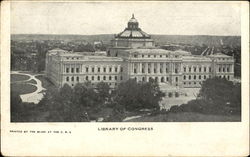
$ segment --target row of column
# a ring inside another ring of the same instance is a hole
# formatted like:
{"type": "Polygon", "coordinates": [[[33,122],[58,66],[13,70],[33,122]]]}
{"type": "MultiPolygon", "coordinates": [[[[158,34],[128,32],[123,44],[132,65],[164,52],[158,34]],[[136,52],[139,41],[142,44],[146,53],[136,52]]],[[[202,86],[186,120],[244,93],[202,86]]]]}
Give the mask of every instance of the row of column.
{"type": "Polygon", "coordinates": [[[144,73],[148,73],[148,69],[150,68],[150,73],[154,73],[154,69],[156,69],[156,73],[167,73],[172,72],[176,73],[175,72],[179,73],[181,70],[181,63],[156,63],[150,62],[152,63],[131,63],[131,66],[130,64],[132,71],[130,72],[134,73],[136,70],[136,73],[143,73],[142,69],[144,68],[144,73]],[[162,72],[159,71],[162,70],[162,72]]]}

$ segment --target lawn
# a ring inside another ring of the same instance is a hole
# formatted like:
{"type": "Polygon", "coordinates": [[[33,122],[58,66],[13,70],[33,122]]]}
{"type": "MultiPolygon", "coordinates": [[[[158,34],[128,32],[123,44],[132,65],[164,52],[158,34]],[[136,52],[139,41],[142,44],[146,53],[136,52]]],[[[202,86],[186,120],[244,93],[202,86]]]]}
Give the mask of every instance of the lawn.
{"type": "Polygon", "coordinates": [[[11,74],[11,82],[22,81],[28,80],[30,77],[25,75],[19,74],[11,74]]]}
{"type": "Polygon", "coordinates": [[[26,82],[24,83],[28,83],[37,84],[37,83],[34,79],[30,79],[32,80],[26,82]]]}
{"type": "Polygon", "coordinates": [[[43,89],[44,88],[48,90],[52,88],[53,89],[57,88],[49,79],[42,75],[38,75],[40,76],[34,76],[42,82],[43,89]]]}
{"type": "Polygon", "coordinates": [[[11,84],[11,91],[17,92],[20,96],[22,94],[26,94],[30,93],[35,92],[37,88],[35,86],[28,84],[15,83],[11,84]]]}
{"type": "Polygon", "coordinates": [[[172,113],[160,114],[153,116],[146,116],[134,119],[127,121],[128,122],[240,122],[241,120],[241,116],[239,115],[210,115],[197,113],[191,112],[183,112],[181,113],[172,113]]]}

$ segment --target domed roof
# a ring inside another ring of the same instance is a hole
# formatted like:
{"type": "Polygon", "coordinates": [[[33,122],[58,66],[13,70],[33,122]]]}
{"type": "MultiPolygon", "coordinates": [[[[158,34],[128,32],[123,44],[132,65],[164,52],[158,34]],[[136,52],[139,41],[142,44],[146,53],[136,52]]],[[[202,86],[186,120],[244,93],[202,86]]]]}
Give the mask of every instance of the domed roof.
{"type": "Polygon", "coordinates": [[[137,20],[135,19],[134,14],[132,14],[132,18],[129,20],[127,28],[124,28],[126,29],[117,35],[116,34],[116,38],[143,38],[150,39],[150,35],[149,35],[143,31],[139,28],[139,24],[137,20]]]}

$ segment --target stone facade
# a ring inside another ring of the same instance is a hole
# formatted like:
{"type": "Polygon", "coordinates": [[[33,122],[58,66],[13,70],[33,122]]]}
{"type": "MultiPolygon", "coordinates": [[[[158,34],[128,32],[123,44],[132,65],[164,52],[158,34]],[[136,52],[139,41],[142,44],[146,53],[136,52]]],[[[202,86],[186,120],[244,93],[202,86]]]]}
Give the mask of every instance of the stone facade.
{"type": "Polygon", "coordinates": [[[127,29],[115,36],[115,38],[111,41],[112,45],[107,51],[107,53],[102,53],[98,52],[94,53],[82,52],[70,52],[59,49],[50,50],[46,56],[46,75],[53,83],[59,87],[61,87],[66,83],[73,87],[77,83],[88,81],[90,81],[94,84],[102,81],[108,83],[111,87],[115,87],[121,82],[132,78],[138,81],[146,82],[151,78],[157,80],[161,86],[169,86],[179,88],[189,88],[200,87],[203,81],[212,77],[221,77],[229,80],[233,80],[234,74],[234,58],[220,53],[206,56],[198,56],[193,55],[189,52],[178,50],[180,51],[172,51],[160,49],[154,46],[154,42],[151,37],[140,29],[138,21],[133,16],[128,23],[127,29]]]}

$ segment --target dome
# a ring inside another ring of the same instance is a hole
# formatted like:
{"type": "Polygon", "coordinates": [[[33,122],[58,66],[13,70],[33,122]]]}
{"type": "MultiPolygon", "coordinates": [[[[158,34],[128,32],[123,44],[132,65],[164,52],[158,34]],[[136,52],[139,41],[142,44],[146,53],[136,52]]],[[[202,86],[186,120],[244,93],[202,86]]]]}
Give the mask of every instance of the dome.
{"type": "Polygon", "coordinates": [[[116,38],[139,38],[150,39],[150,35],[149,35],[141,30],[139,27],[139,23],[138,22],[136,18],[135,20],[134,14],[132,14],[132,18],[129,20],[127,28],[124,28],[126,29],[117,35],[116,34],[116,38]]]}

